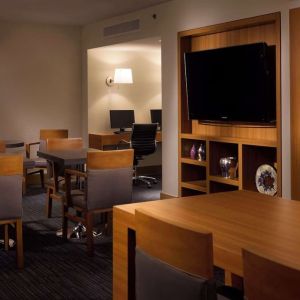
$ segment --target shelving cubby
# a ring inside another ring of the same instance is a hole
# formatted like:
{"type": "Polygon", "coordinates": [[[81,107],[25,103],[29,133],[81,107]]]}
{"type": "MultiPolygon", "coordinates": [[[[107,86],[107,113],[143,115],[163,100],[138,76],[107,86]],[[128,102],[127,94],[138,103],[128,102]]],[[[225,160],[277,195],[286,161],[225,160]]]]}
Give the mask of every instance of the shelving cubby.
{"type": "Polygon", "coordinates": [[[277,195],[281,196],[281,105],[280,74],[281,70],[280,53],[280,13],[264,15],[185,31],[178,33],[178,41],[179,97],[178,101],[179,113],[178,119],[179,139],[179,195],[187,196],[205,193],[211,193],[241,189],[256,191],[255,180],[255,174],[258,167],[262,164],[276,165],[278,190],[277,195]],[[264,42],[271,46],[275,46],[276,58],[276,124],[272,126],[231,124],[211,124],[189,119],[188,113],[184,64],[184,53],[252,43],[264,42]],[[230,156],[236,157],[238,161],[237,177],[228,179],[221,176],[220,158],[230,156]],[[190,150],[194,143],[196,150],[202,142],[206,147],[206,161],[195,160],[190,158],[190,150]]]}
{"type": "Polygon", "coordinates": [[[275,169],[277,166],[277,154],[276,147],[271,147],[247,145],[243,145],[243,189],[257,191],[255,181],[256,171],[260,165],[267,164],[273,166],[275,169]]]}

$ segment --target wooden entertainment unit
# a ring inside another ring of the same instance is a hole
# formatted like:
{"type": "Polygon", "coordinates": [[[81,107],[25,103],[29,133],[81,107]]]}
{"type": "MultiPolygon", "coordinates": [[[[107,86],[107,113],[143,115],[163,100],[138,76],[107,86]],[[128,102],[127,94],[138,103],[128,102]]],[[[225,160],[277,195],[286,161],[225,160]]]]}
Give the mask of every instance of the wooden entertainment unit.
{"type": "Polygon", "coordinates": [[[281,91],[280,76],[281,72],[280,53],[280,13],[270,14],[201,28],[179,32],[178,37],[179,97],[179,195],[184,196],[242,189],[256,191],[255,176],[257,168],[263,164],[269,164],[277,169],[277,195],[281,197],[281,176],[282,172],[281,161],[281,91]],[[276,46],[276,126],[267,126],[203,124],[196,120],[188,120],[187,99],[185,87],[184,64],[184,53],[188,52],[253,43],[263,42],[276,46]],[[232,179],[222,178],[219,163],[220,158],[225,156],[235,156],[238,160],[237,178],[232,179]],[[202,161],[190,158],[190,149],[194,144],[197,150],[201,143],[206,146],[206,160],[202,161]]]}

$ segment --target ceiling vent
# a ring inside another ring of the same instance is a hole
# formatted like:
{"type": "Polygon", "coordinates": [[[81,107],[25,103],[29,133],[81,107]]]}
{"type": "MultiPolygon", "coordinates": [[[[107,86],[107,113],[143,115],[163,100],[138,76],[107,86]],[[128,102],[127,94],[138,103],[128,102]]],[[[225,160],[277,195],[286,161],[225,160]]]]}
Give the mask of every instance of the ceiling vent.
{"type": "Polygon", "coordinates": [[[138,19],[118,24],[106,27],[103,30],[103,36],[106,37],[110,37],[112,36],[124,34],[130,32],[136,31],[140,29],[140,20],[138,19]]]}

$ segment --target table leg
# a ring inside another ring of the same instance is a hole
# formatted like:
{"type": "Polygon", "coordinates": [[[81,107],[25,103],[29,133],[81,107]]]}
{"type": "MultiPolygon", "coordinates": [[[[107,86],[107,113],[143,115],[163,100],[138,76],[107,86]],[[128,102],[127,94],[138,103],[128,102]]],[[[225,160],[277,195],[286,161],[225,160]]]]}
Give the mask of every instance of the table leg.
{"type": "Polygon", "coordinates": [[[130,254],[134,250],[132,246],[134,242],[132,239],[134,234],[129,234],[129,231],[134,232],[135,225],[134,222],[134,216],[128,214],[121,211],[114,207],[113,212],[113,299],[116,300],[120,299],[121,300],[131,299],[134,282],[131,282],[135,279],[133,278],[134,268],[134,261],[132,261],[132,257],[135,257],[130,254]]]}

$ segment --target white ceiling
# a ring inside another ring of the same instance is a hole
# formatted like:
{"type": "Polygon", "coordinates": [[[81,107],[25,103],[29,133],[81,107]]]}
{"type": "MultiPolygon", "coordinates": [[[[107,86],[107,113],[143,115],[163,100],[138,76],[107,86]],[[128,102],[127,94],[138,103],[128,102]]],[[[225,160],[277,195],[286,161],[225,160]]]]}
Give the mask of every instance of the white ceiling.
{"type": "Polygon", "coordinates": [[[0,0],[0,20],[22,22],[28,22],[54,24],[73,25],[83,25],[135,11],[169,1],[171,0],[0,0]]]}

